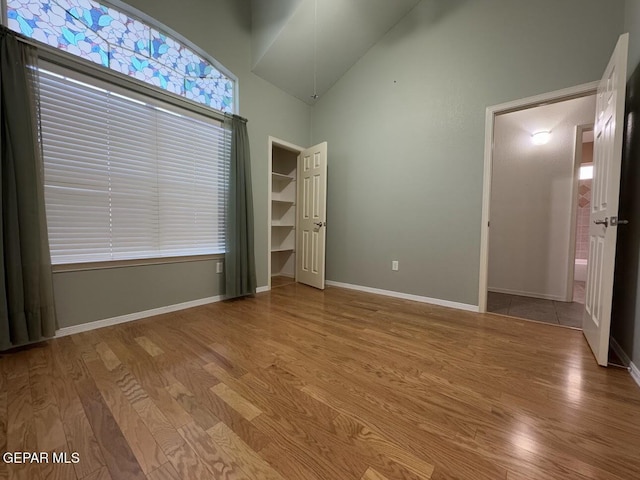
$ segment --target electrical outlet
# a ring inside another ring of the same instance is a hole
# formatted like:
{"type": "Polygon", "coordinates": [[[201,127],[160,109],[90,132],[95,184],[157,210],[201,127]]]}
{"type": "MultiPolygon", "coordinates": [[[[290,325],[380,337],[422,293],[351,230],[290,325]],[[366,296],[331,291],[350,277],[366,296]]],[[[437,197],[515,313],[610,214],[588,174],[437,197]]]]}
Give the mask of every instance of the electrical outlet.
{"type": "Polygon", "coordinates": [[[392,271],[398,271],[399,269],[399,262],[397,261],[392,261],[392,271]]]}
{"type": "Polygon", "coordinates": [[[216,273],[219,273],[217,274],[223,273],[223,262],[217,262],[216,267],[216,273]]]}

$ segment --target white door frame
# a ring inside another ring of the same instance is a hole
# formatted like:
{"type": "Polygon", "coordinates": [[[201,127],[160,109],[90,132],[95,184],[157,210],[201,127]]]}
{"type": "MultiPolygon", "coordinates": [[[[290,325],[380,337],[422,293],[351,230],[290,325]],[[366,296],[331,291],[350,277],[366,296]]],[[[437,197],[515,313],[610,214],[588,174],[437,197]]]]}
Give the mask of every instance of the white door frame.
{"type": "Polygon", "coordinates": [[[298,155],[305,150],[304,148],[289,142],[277,138],[269,135],[268,140],[268,155],[267,196],[268,194],[267,203],[267,232],[268,236],[267,247],[267,260],[268,290],[270,290],[272,285],[271,278],[271,266],[272,228],[271,222],[272,220],[272,179],[273,157],[273,146],[294,152],[298,155]]]}
{"type": "Polygon", "coordinates": [[[485,119],[485,139],[482,210],[480,256],[478,305],[480,313],[487,313],[487,305],[489,254],[489,227],[492,169],[494,142],[494,133],[495,117],[498,115],[577,98],[580,98],[596,94],[599,81],[596,81],[572,87],[497,105],[487,107],[485,119]]]}

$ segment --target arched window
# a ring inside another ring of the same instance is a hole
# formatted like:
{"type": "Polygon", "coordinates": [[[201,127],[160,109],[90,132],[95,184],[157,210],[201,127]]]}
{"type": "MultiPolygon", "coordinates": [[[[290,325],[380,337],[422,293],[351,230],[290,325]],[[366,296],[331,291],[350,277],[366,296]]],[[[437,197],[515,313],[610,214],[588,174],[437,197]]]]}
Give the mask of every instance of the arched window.
{"type": "Polygon", "coordinates": [[[224,112],[234,112],[235,81],[204,57],[157,27],[150,25],[130,14],[106,4],[87,0],[7,0],[7,19],[9,28],[26,36],[163,89],[224,112]]]}

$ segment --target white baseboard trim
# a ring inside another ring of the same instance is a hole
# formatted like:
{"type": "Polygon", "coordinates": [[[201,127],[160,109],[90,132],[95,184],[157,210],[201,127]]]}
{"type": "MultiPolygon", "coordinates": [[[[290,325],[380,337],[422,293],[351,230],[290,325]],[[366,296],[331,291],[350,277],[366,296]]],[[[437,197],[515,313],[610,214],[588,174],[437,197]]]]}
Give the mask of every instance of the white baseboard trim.
{"type": "Polygon", "coordinates": [[[475,305],[466,304],[439,299],[393,291],[339,282],[327,280],[326,285],[365,292],[370,293],[397,298],[409,300],[462,310],[474,312],[479,312],[479,307],[475,305]]]}
{"type": "MultiPolygon", "coordinates": [[[[90,322],[83,324],[62,328],[57,331],[55,337],[61,337],[114,325],[125,323],[145,318],[195,307],[222,301],[225,296],[219,295],[196,300],[157,308],[106,319],[90,322]]],[[[256,289],[256,293],[262,293],[270,290],[269,286],[263,286],[256,289]]]]}
{"type": "Polygon", "coordinates": [[[618,356],[623,363],[625,367],[627,367],[631,376],[640,388],[640,371],[636,365],[634,364],[626,353],[621,347],[615,339],[612,336],[610,339],[610,346],[618,356]]]}
{"type": "Polygon", "coordinates": [[[633,362],[631,362],[629,367],[631,376],[635,381],[637,384],[639,388],[640,386],[640,368],[639,370],[633,362]]]}
{"type": "Polygon", "coordinates": [[[545,294],[541,294],[508,289],[489,287],[488,290],[490,292],[521,296],[533,298],[538,298],[555,301],[560,301],[564,302],[566,301],[565,297],[553,295],[545,294]]]}
{"type": "Polygon", "coordinates": [[[625,367],[630,367],[631,363],[631,360],[615,339],[612,337],[610,337],[610,346],[620,359],[625,367]]]}
{"type": "Polygon", "coordinates": [[[90,322],[83,324],[67,327],[63,327],[56,332],[56,338],[97,329],[159,315],[213,303],[223,300],[223,296],[214,296],[196,300],[157,308],[96,321],[90,322]]]}

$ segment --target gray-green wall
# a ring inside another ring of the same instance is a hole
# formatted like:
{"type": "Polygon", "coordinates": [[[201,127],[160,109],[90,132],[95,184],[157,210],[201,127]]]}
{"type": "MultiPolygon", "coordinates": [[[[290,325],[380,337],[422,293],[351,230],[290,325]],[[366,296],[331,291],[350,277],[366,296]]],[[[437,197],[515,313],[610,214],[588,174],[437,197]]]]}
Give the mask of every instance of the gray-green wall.
{"type": "Polygon", "coordinates": [[[313,142],[329,141],[329,162],[327,232],[327,279],[385,289],[468,304],[477,305],[485,116],[486,107],[599,79],[622,30],[625,4],[622,0],[423,0],[332,87],[317,103],[312,114],[313,142]],[[399,260],[399,272],[391,272],[391,260],[399,260]]]}
{"type": "Polygon", "coordinates": [[[635,69],[640,63],[640,0],[625,0],[625,7],[624,31],[630,33],[628,72],[629,77],[635,69]]]}
{"type": "MultiPolygon", "coordinates": [[[[267,170],[267,138],[272,135],[295,144],[306,145],[310,144],[310,107],[280,90],[251,73],[251,18],[248,0],[126,0],[127,3],[178,32],[215,58],[239,78],[240,114],[249,119],[248,126],[251,150],[256,231],[255,237],[258,286],[267,285],[267,190],[269,184],[267,170]]],[[[61,327],[65,327],[219,295],[221,277],[215,274],[215,261],[204,261],[173,264],[61,273],[54,274],[54,285],[59,323],[61,327]]]]}

